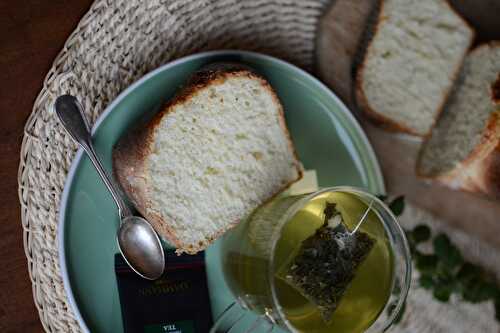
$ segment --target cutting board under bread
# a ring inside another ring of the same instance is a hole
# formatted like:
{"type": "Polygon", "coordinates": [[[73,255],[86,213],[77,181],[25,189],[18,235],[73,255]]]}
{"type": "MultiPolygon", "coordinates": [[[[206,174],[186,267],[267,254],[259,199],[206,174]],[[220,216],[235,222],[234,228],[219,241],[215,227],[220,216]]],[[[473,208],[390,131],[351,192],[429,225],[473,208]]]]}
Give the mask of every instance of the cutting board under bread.
{"type": "MultiPolygon", "coordinates": [[[[367,37],[365,27],[373,18],[378,6],[377,0],[335,0],[319,22],[316,57],[316,75],[334,91],[354,113],[365,130],[375,150],[383,171],[388,192],[394,195],[402,194],[419,206],[427,209],[450,223],[470,233],[474,234],[500,249],[500,202],[473,194],[451,190],[436,184],[427,183],[415,176],[415,161],[422,141],[414,137],[388,132],[373,125],[359,113],[352,98],[353,76],[354,70],[362,54],[364,45],[367,37]]],[[[476,30],[476,43],[497,39],[500,40],[500,2],[495,0],[451,0],[451,4],[476,30]]]]}

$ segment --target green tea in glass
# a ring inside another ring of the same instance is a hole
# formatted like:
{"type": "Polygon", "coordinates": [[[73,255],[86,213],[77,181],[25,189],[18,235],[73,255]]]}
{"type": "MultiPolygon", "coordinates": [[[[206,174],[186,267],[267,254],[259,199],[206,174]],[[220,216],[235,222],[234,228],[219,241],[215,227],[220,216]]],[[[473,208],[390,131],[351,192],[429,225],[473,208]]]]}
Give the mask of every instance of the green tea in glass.
{"type": "Polygon", "coordinates": [[[361,190],[349,187],[332,187],[309,194],[291,196],[280,195],[261,207],[235,229],[224,236],[222,243],[224,274],[232,292],[242,306],[264,316],[273,323],[291,332],[350,332],[383,332],[391,325],[405,300],[410,284],[411,264],[408,246],[404,233],[388,207],[376,197],[361,190]]]}

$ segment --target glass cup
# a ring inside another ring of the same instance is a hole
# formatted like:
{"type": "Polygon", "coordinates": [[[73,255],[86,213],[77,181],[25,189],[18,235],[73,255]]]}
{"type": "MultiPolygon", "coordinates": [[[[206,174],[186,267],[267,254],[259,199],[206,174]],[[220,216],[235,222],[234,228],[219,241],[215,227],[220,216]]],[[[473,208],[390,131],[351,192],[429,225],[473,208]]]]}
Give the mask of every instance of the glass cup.
{"type": "Polygon", "coordinates": [[[411,277],[411,257],[405,234],[390,209],[377,197],[362,190],[351,187],[342,186],[322,189],[313,193],[293,196],[281,195],[262,206],[237,227],[222,238],[223,265],[225,278],[240,307],[251,310],[265,318],[272,324],[292,332],[383,332],[391,326],[401,309],[408,293],[411,277]],[[286,269],[297,252],[303,240],[314,234],[323,223],[321,216],[326,202],[334,201],[341,212],[348,230],[353,231],[361,219],[359,230],[373,237],[375,244],[364,261],[358,267],[354,277],[339,303],[329,324],[322,321],[316,307],[285,281],[286,269]]]}

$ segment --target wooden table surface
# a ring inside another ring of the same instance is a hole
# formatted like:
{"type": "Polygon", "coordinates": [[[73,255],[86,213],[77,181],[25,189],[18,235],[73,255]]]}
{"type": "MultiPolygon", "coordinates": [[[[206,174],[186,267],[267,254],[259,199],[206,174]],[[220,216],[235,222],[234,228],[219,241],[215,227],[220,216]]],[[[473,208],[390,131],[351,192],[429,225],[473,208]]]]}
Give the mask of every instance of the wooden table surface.
{"type": "Polygon", "coordinates": [[[40,89],[45,75],[51,66],[53,60],[62,47],[66,39],[91,4],[92,0],[2,0],[0,4],[0,110],[2,119],[0,123],[0,192],[2,196],[0,203],[0,263],[2,270],[0,277],[0,332],[6,333],[15,332],[44,332],[34,305],[31,286],[23,247],[22,230],[18,197],[17,176],[20,149],[25,121],[31,112],[33,103],[40,89]]]}

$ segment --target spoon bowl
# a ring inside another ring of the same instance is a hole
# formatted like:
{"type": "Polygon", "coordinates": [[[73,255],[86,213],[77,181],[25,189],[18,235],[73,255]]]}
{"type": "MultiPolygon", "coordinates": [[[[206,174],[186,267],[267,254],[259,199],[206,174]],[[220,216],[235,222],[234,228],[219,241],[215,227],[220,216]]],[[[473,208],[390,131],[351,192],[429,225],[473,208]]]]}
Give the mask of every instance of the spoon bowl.
{"type": "Polygon", "coordinates": [[[159,278],[163,272],[164,260],[163,250],[155,232],[151,225],[143,218],[136,216],[128,216],[123,219],[121,224],[117,233],[117,241],[121,252],[128,254],[124,258],[132,269],[138,274],[146,278],[153,279],[159,278]],[[143,274],[147,271],[147,277],[143,274]]]}

